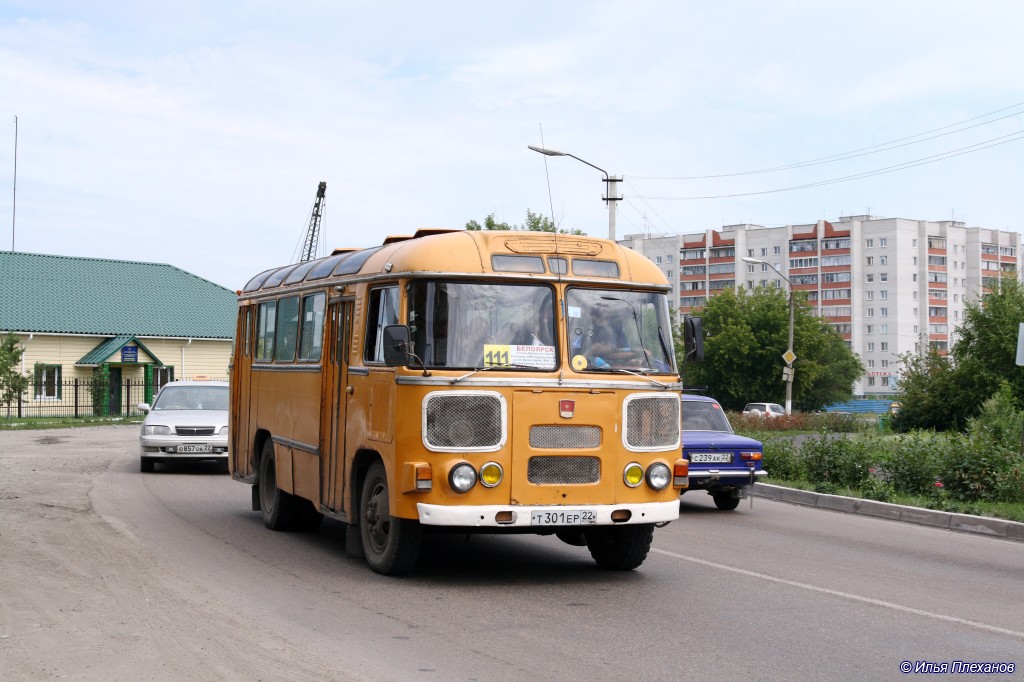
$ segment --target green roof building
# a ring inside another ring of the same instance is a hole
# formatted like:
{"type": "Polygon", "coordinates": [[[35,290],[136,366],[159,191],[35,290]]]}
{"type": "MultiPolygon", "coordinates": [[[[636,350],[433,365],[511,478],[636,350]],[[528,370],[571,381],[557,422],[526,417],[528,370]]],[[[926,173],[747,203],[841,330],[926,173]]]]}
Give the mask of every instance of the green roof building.
{"type": "Polygon", "coordinates": [[[21,372],[34,378],[24,401],[36,409],[48,404],[53,414],[62,414],[74,386],[99,379],[108,385],[110,394],[106,401],[86,400],[100,412],[118,414],[133,410],[135,402],[150,402],[154,391],[170,380],[204,377],[214,379],[225,379],[237,314],[237,298],[233,291],[166,264],[0,251],[0,333],[14,332],[24,350],[21,372]]]}

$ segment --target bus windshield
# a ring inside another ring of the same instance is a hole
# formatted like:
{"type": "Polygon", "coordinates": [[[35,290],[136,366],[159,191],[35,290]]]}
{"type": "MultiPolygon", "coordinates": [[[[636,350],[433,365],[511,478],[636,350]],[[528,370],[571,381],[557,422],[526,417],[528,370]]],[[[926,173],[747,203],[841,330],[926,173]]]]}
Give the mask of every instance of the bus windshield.
{"type": "Polygon", "coordinates": [[[554,298],[552,288],[547,285],[491,284],[438,281],[416,281],[410,285],[408,322],[416,354],[428,368],[463,368],[504,367],[533,370],[555,370],[557,363],[554,318],[554,298]]]}
{"type": "Polygon", "coordinates": [[[612,371],[619,370],[673,373],[675,365],[671,339],[671,328],[666,296],[657,292],[580,288],[570,288],[566,295],[566,315],[570,362],[575,371],[612,371]]]}

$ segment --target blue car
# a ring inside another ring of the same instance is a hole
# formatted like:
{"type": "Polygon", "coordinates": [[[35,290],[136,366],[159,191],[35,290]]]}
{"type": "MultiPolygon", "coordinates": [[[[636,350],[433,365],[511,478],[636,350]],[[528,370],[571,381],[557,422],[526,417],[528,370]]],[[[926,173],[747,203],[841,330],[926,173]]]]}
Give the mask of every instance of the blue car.
{"type": "Polygon", "coordinates": [[[747,496],[749,486],[767,475],[762,466],[763,447],[762,442],[735,434],[723,410],[717,401],[708,397],[683,393],[682,398],[682,456],[689,460],[689,490],[705,490],[713,497],[716,507],[721,510],[735,510],[741,499],[747,496]]]}

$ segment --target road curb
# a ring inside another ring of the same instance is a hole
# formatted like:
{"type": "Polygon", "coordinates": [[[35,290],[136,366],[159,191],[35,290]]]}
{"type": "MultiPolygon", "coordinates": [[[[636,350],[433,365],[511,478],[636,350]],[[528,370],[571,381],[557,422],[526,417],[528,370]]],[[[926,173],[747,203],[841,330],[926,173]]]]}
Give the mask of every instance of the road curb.
{"type": "Polygon", "coordinates": [[[1024,523],[1006,520],[911,507],[876,501],[815,492],[761,483],[751,486],[752,493],[759,497],[795,504],[848,513],[864,515],[962,532],[1000,537],[1024,542],[1024,523]]]}

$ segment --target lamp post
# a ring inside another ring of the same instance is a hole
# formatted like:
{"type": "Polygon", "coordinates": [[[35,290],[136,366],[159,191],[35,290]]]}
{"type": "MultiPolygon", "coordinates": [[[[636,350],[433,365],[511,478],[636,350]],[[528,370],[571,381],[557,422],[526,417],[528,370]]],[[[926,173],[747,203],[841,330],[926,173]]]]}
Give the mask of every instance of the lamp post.
{"type": "Polygon", "coordinates": [[[616,202],[622,199],[617,196],[617,186],[615,183],[621,182],[621,178],[612,177],[603,169],[570,153],[532,145],[528,145],[529,149],[547,156],[566,156],[574,159],[599,171],[604,175],[606,186],[606,195],[603,199],[608,203],[609,217],[609,239],[615,242],[616,210],[616,202]]]}
{"type": "Polygon", "coordinates": [[[749,257],[744,257],[740,260],[747,263],[767,265],[786,281],[788,287],[789,309],[788,342],[788,348],[783,357],[786,363],[783,373],[786,384],[785,411],[787,415],[791,414],[792,404],[792,387],[795,371],[792,364],[796,357],[793,351],[794,327],[794,304],[793,285],[790,279],[769,262],[749,257]]]}

